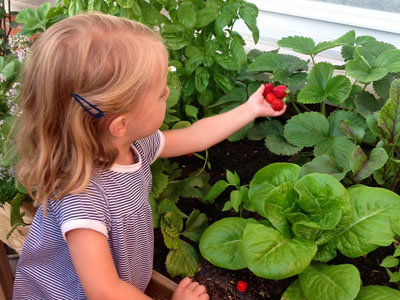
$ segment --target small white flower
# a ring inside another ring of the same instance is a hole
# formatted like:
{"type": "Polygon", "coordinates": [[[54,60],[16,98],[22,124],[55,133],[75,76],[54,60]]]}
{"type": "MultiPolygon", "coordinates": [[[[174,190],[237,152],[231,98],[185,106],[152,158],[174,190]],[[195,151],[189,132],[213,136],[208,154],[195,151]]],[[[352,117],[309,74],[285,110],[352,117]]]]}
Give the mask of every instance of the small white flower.
{"type": "Polygon", "coordinates": [[[172,66],[169,66],[168,69],[169,72],[176,72],[176,67],[172,66]]]}

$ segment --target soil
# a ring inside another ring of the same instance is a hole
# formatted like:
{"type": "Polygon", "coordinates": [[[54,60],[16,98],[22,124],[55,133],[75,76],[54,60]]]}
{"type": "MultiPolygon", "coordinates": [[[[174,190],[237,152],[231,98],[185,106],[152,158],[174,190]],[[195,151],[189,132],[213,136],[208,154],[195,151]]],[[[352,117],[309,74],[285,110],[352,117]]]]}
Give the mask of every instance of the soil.
{"type": "MultiPolygon", "coordinates": [[[[268,280],[256,276],[247,269],[233,271],[219,268],[214,266],[204,259],[198,250],[200,263],[199,268],[193,279],[205,285],[212,300],[225,300],[232,299],[255,300],[264,299],[279,300],[286,289],[298,276],[293,277],[283,280],[268,280]],[[239,280],[245,281],[248,285],[245,293],[238,291],[235,286],[239,280]]],[[[262,141],[252,141],[245,140],[232,143],[225,141],[209,149],[209,154],[211,166],[211,170],[206,170],[211,174],[210,185],[221,179],[225,179],[226,170],[235,171],[239,174],[242,185],[250,182],[256,171],[271,163],[281,161],[289,161],[289,157],[277,156],[269,152],[262,141]]],[[[364,257],[354,258],[348,258],[340,254],[328,264],[354,264],[360,272],[363,285],[382,285],[397,288],[396,284],[389,282],[389,277],[384,267],[378,266],[385,256],[394,254],[394,246],[380,247],[364,257]]],[[[209,224],[229,216],[237,216],[234,211],[222,212],[223,204],[229,200],[229,189],[218,198],[212,206],[203,204],[195,199],[181,199],[177,205],[182,210],[188,214],[195,208],[205,213],[209,219],[209,224]]],[[[160,230],[155,229],[155,255],[154,268],[165,276],[169,277],[165,267],[165,260],[169,250],[165,247],[160,230]]],[[[183,176],[189,174],[202,166],[203,161],[195,157],[181,157],[176,159],[183,170],[183,176]]],[[[179,282],[182,278],[172,278],[175,282],[179,282]]],[[[198,245],[191,243],[196,247],[198,245]]]]}

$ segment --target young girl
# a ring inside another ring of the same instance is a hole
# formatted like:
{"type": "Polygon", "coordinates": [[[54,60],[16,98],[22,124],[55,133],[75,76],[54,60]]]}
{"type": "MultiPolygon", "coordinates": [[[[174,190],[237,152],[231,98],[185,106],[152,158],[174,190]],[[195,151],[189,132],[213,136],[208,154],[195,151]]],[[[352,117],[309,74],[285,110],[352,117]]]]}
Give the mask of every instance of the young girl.
{"type": "MultiPolygon", "coordinates": [[[[263,85],[254,93],[246,103],[226,113],[201,120],[187,128],[162,132],[158,130],[164,119],[169,90],[167,84],[168,54],[160,36],[141,24],[126,19],[91,13],[71,17],[52,26],[33,45],[23,73],[22,112],[18,126],[17,147],[20,160],[17,169],[19,178],[39,206],[20,258],[15,279],[14,299],[151,299],[143,293],[151,277],[153,257],[153,232],[151,208],[147,200],[152,186],[150,164],[158,157],[172,157],[204,150],[225,139],[257,117],[280,115],[285,111],[275,112],[263,98],[263,85]]],[[[176,300],[209,299],[205,287],[185,277],[179,284],[172,299],[176,300]]]]}

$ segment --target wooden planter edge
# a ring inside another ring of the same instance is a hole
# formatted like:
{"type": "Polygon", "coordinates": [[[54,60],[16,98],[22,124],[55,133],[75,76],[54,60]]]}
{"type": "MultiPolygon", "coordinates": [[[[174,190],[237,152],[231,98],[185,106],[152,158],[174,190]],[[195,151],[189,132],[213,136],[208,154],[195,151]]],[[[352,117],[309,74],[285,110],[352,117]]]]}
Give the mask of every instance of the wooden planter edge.
{"type": "Polygon", "coordinates": [[[154,270],[153,270],[151,279],[145,293],[152,298],[156,300],[167,300],[171,299],[174,292],[177,286],[177,283],[166,277],[160,273],[154,270]]]}

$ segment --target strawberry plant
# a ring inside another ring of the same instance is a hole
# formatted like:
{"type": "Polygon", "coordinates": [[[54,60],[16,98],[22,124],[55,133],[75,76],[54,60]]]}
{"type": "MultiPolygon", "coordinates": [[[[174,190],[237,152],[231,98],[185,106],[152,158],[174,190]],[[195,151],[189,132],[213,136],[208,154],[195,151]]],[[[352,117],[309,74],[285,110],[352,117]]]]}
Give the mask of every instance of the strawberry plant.
{"type": "Polygon", "coordinates": [[[180,210],[176,205],[180,198],[195,198],[202,199],[206,194],[210,187],[208,183],[209,175],[203,172],[194,176],[190,176],[181,180],[181,170],[176,162],[172,163],[166,159],[158,159],[151,167],[153,179],[152,189],[150,195],[150,204],[152,208],[153,218],[153,224],[155,228],[160,228],[164,239],[164,243],[170,251],[166,259],[166,268],[171,277],[182,276],[193,276],[197,269],[199,264],[198,254],[195,248],[189,243],[180,237],[183,237],[197,243],[208,224],[208,219],[206,215],[198,210],[193,210],[189,216],[180,210]],[[185,229],[183,229],[184,223],[184,219],[186,219],[185,229]]]}
{"type": "MultiPolygon", "coordinates": [[[[296,52],[310,56],[310,62],[291,55],[279,54],[279,50],[264,53],[257,51],[248,57],[254,58],[245,71],[249,74],[245,79],[259,83],[256,76],[265,76],[272,80],[271,86],[287,85],[286,103],[289,107],[287,118],[284,123],[274,120],[259,122],[245,133],[250,140],[264,139],[266,147],[272,152],[279,155],[296,156],[301,158],[302,174],[318,172],[331,174],[348,185],[361,182],[371,185],[389,188],[394,191],[398,188],[400,167],[396,162],[399,158],[396,143],[397,105],[399,101],[399,80],[395,79],[400,76],[400,51],[393,46],[379,41],[369,36],[356,37],[354,31],[350,31],[336,40],[317,44],[310,38],[300,37],[286,37],[278,42],[278,46],[289,48],[296,52]],[[342,47],[343,66],[335,66],[327,62],[316,62],[315,57],[321,52],[334,47],[342,47]]],[[[274,96],[270,92],[266,94],[268,102],[273,103],[274,96]]]]}

